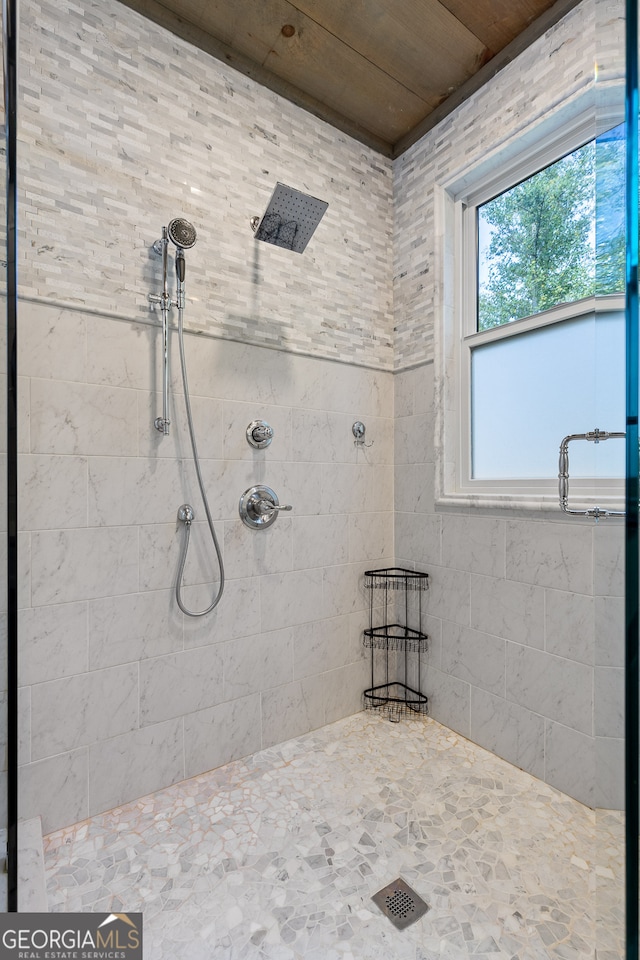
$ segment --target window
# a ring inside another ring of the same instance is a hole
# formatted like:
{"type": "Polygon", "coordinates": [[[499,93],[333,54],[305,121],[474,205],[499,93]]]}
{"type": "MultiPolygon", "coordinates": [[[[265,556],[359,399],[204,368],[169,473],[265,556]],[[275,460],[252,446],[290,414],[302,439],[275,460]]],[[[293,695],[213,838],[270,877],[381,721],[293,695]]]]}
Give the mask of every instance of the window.
{"type": "MultiPolygon", "coordinates": [[[[614,432],[624,431],[624,131],[616,126],[594,139],[592,114],[557,130],[537,153],[530,149],[501,163],[493,161],[444,188],[445,247],[445,300],[451,302],[449,325],[457,333],[445,364],[456,366],[457,397],[450,396],[443,433],[446,466],[441,475],[441,497],[557,501],[558,448],[563,436],[599,429],[614,432]]],[[[572,491],[586,500],[618,498],[624,473],[624,442],[611,439],[605,443],[577,445],[571,459],[572,491]]]]}

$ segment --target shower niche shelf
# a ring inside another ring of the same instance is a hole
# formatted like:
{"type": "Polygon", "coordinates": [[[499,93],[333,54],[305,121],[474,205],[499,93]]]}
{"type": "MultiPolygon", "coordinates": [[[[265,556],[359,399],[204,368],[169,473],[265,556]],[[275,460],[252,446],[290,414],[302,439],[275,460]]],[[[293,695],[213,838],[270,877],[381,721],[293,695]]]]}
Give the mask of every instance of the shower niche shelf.
{"type": "Polygon", "coordinates": [[[365,708],[378,710],[392,720],[415,714],[426,714],[428,699],[426,695],[409,685],[410,654],[416,655],[411,658],[419,686],[421,673],[421,655],[426,649],[427,635],[422,632],[422,595],[428,587],[428,574],[397,567],[365,571],[365,586],[369,591],[369,627],[364,630],[363,641],[365,647],[371,651],[371,685],[364,693],[365,708]],[[397,654],[400,659],[397,668],[404,680],[390,680],[391,658],[397,654]],[[374,625],[374,618],[380,607],[383,624],[374,625]],[[404,623],[394,622],[402,616],[404,623]],[[415,626],[409,626],[410,619],[415,626]]]}

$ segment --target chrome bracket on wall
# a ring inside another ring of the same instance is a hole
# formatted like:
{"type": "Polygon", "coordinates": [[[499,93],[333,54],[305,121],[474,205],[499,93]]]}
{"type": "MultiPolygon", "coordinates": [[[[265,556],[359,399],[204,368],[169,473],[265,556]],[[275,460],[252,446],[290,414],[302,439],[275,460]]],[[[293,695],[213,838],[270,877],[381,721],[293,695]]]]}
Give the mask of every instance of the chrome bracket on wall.
{"type": "Polygon", "coordinates": [[[570,509],[568,504],[569,490],[569,456],[568,449],[569,443],[575,440],[584,440],[596,443],[610,439],[624,439],[626,435],[624,432],[608,432],[595,429],[586,433],[569,435],[563,438],[560,445],[558,481],[559,479],[559,505],[564,512],[570,515],[592,517],[598,519],[608,517],[625,517],[625,511],[608,510],[598,507],[581,510],[577,509],[570,509]]]}
{"type": "Polygon", "coordinates": [[[290,505],[281,505],[275,492],[266,485],[256,485],[246,490],[240,498],[239,507],[239,514],[244,524],[253,529],[264,529],[274,523],[280,511],[290,511],[294,508],[290,505]]]}

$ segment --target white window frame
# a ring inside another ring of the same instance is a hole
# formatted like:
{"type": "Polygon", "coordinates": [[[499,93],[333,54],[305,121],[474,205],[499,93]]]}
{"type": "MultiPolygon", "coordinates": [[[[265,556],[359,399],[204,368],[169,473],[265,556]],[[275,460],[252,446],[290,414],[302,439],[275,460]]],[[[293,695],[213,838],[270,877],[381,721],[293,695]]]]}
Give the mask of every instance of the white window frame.
{"type": "MultiPolygon", "coordinates": [[[[474,346],[503,339],[566,320],[595,315],[596,311],[624,310],[624,296],[590,297],[480,332],[476,328],[477,241],[476,208],[623,121],[617,107],[605,111],[599,103],[597,124],[594,90],[573,101],[561,106],[551,115],[500,146],[477,163],[436,185],[434,198],[437,234],[441,239],[437,252],[441,297],[441,323],[436,332],[436,380],[442,402],[436,406],[436,440],[438,467],[436,474],[436,502],[442,506],[501,507],[540,510],[558,507],[558,479],[508,479],[476,480],[471,477],[471,353],[474,346]]],[[[624,493],[624,480],[571,479],[571,504],[620,509],[624,493]]],[[[614,429],[606,424],[592,424],[589,428],[614,429]]]]}

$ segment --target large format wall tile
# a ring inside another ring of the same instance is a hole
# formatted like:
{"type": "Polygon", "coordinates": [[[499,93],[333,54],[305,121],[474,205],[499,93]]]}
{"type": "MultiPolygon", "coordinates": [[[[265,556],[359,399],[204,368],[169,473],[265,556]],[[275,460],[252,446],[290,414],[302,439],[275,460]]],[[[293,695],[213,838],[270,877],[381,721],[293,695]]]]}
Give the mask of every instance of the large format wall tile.
{"type": "Polygon", "coordinates": [[[135,528],[123,527],[98,528],[36,532],[31,537],[32,601],[35,606],[52,603],[73,601],[136,592],[138,588],[138,533],[135,528]]]}
{"type": "Polygon", "coordinates": [[[259,693],[249,696],[242,697],[188,715],[184,718],[185,736],[185,776],[189,778],[205,771],[256,752],[262,747],[260,704],[259,693]]]}
{"type": "Polygon", "coordinates": [[[541,715],[589,736],[593,736],[593,669],[587,665],[551,655],[544,652],[508,642],[506,653],[506,695],[507,699],[541,715]]]}
{"type": "Polygon", "coordinates": [[[19,618],[20,652],[18,662],[19,680],[22,685],[33,684],[86,672],[88,668],[87,625],[87,602],[52,605],[20,610],[19,618]]]}
{"type": "Polygon", "coordinates": [[[544,718],[538,714],[474,686],[471,689],[470,724],[470,734],[473,741],[538,777],[544,780],[544,718]]]}
{"type": "Polygon", "coordinates": [[[138,724],[138,665],[127,664],[120,666],[37,684],[32,687],[32,760],[40,759],[101,741],[135,729],[138,724]]]}
{"type": "Polygon", "coordinates": [[[471,576],[471,626],[478,630],[541,649],[544,645],[544,589],[537,586],[483,576],[471,576]]]}
{"type": "Polygon", "coordinates": [[[592,527],[580,524],[576,525],[520,521],[507,521],[506,544],[506,573],[508,578],[515,580],[582,594],[591,594],[593,587],[592,552],[592,527]]]}
{"type": "Polygon", "coordinates": [[[107,386],[50,380],[31,379],[31,449],[33,453],[108,456],[137,455],[137,395],[135,391],[107,386]]]}
{"type": "Polygon", "coordinates": [[[105,811],[121,804],[127,795],[132,799],[149,794],[184,778],[182,719],[134,730],[89,748],[89,816],[105,811]]]}
{"type": "Polygon", "coordinates": [[[88,787],[88,749],[84,748],[28,764],[20,769],[20,817],[26,820],[39,816],[42,818],[42,829],[45,834],[66,825],[86,819],[89,814],[88,787]]]}
{"type": "Polygon", "coordinates": [[[221,644],[215,644],[140,662],[140,724],[145,725],[180,716],[215,705],[224,699],[223,686],[223,650],[221,644]]]}

